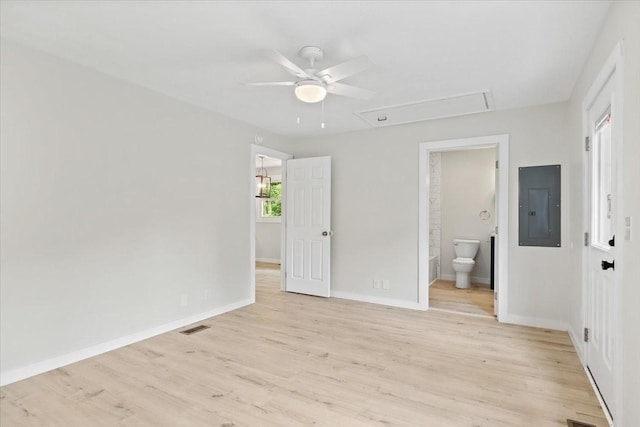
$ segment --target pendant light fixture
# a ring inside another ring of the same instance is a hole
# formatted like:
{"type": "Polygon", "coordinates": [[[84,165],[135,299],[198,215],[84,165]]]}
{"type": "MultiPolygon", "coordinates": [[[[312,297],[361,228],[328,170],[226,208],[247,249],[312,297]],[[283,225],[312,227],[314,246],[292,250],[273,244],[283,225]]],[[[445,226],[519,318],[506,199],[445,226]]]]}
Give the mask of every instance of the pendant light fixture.
{"type": "Polygon", "coordinates": [[[272,178],[268,177],[267,171],[264,167],[264,156],[259,156],[261,160],[261,167],[257,170],[256,175],[256,198],[270,198],[271,186],[271,179],[272,178]]]}

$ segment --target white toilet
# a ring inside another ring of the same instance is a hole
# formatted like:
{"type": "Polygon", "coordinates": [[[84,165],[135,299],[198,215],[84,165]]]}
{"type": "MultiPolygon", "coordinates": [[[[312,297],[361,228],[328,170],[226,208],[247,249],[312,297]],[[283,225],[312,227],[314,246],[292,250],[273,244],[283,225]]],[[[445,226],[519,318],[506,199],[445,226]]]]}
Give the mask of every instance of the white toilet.
{"type": "Polygon", "coordinates": [[[474,259],[479,249],[480,241],[478,240],[474,240],[454,239],[454,249],[456,257],[452,262],[454,271],[456,272],[456,287],[458,288],[465,289],[470,287],[470,279],[469,275],[475,264],[474,259]]]}

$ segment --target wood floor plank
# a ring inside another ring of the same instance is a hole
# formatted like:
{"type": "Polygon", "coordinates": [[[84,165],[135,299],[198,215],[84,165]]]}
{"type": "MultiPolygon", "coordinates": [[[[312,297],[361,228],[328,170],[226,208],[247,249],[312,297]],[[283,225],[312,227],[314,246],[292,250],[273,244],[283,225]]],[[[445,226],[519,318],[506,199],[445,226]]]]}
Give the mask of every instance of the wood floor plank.
{"type": "Polygon", "coordinates": [[[485,287],[472,284],[470,289],[457,289],[454,281],[450,281],[438,279],[429,286],[429,307],[437,309],[470,314],[493,317],[494,310],[493,301],[493,290],[485,287]]]}
{"type": "Polygon", "coordinates": [[[566,426],[567,417],[603,427],[607,424],[567,334],[562,332],[500,324],[493,319],[433,311],[422,312],[344,300],[319,298],[279,291],[279,266],[258,264],[256,304],[200,322],[210,328],[189,336],[174,331],[0,388],[0,423],[4,426],[272,426],[390,426],[566,426]]]}

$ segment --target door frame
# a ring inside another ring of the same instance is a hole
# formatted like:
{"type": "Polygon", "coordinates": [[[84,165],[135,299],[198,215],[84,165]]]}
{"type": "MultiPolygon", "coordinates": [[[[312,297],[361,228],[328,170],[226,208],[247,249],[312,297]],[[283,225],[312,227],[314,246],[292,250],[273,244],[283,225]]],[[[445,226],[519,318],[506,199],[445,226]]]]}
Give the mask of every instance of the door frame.
{"type": "Polygon", "coordinates": [[[256,210],[255,206],[256,196],[255,180],[256,166],[256,156],[261,155],[281,160],[281,234],[280,257],[281,269],[280,289],[284,290],[285,283],[286,259],[285,251],[286,239],[286,174],[287,160],[293,158],[293,155],[256,144],[251,144],[250,149],[250,176],[249,195],[250,199],[249,208],[249,218],[250,222],[249,227],[250,249],[250,295],[251,303],[255,303],[256,289],[255,275],[256,249],[255,239],[256,237],[256,210]]]}
{"type": "MultiPolygon", "coordinates": [[[[591,135],[591,129],[588,117],[588,111],[607,82],[611,78],[613,93],[611,105],[611,113],[617,124],[612,134],[613,156],[616,160],[616,211],[614,212],[616,225],[614,232],[619,242],[616,246],[616,259],[623,260],[623,234],[620,233],[624,219],[623,209],[624,199],[622,191],[623,173],[623,98],[624,94],[623,53],[623,41],[619,40],[593,82],[582,103],[582,142],[591,135]]],[[[613,374],[613,403],[608,408],[614,416],[619,416],[622,412],[621,404],[622,392],[622,354],[620,346],[621,328],[622,324],[620,310],[623,264],[618,262],[613,272],[616,285],[613,294],[613,346],[615,352],[612,370],[613,374]]],[[[583,202],[583,231],[591,233],[591,154],[583,148],[582,186],[584,195],[583,202]]],[[[588,271],[589,245],[582,247],[582,305],[581,316],[583,329],[589,327],[590,299],[590,288],[588,271]]],[[[578,340],[578,354],[610,425],[613,425],[613,421],[588,369],[589,357],[588,347],[583,340],[578,340]]]]}
{"type": "Polygon", "coordinates": [[[509,194],[509,134],[499,134],[495,135],[419,143],[419,169],[418,238],[418,305],[420,309],[425,310],[429,309],[429,287],[428,283],[429,271],[428,257],[429,253],[429,214],[430,168],[429,157],[431,152],[456,151],[473,148],[492,147],[496,148],[499,163],[497,192],[498,202],[498,224],[497,243],[499,260],[496,275],[498,306],[497,321],[506,321],[508,314],[508,286],[509,234],[508,220],[509,194]]]}

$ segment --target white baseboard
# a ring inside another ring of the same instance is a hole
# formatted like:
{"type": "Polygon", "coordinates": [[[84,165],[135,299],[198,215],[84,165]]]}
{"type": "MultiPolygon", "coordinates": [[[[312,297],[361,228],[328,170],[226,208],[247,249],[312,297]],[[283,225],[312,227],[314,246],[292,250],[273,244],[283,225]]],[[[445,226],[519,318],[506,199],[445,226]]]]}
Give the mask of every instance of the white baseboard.
{"type": "MultiPolygon", "coordinates": [[[[471,277],[470,279],[472,283],[477,284],[490,286],[490,278],[486,277],[472,276],[471,277]]],[[[454,281],[457,279],[456,278],[455,274],[441,274],[441,275],[440,279],[450,281],[454,281]]]]}
{"type": "Polygon", "coordinates": [[[29,365],[0,373],[0,386],[4,386],[11,383],[55,369],[110,351],[192,324],[254,303],[252,298],[220,307],[212,310],[194,315],[142,331],[89,347],[29,365]]]}
{"type": "Polygon", "coordinates": [[[576,334],[572,326],[570,324],[568,327],[568,333],[574,347],[582,365],[585,366],[585,351],[584,344],[583,340],[579,339],[579,335],[576,334]]]}
{"type": "Polygon", "coordinates": [[[509,314],[504,319],[500,319],[500,322],[505,323],[518,325],[523,326],[527,326],[545,329],[549,329],[563,331],[568,331],[568,324],[565,322],[550,319],[538,318],[509,314]]]}
{"type": "Polygon", "coordinates": [[[583,365],[583,368],[593,390],[597,398],[603,412],[608,423],[609,427],[614,427],[614,423],[610,413],[595,382],[591,373],[586,365],[583,365]]]}
{"type": "Polygon", "coordinates": [[[256,258],[255,261],[258,262],[271,263],[276,264],[280,264],[281,262],[282,261],[278,258],[256,258]]]}
{"type": "Polygon", "coordinates": [[[586,350],[584,341],[576,334],[572,326],[570,324],[568,328],[568,333],[574,347],[588,379],[597,398],[608,423],[609,427],[613,427],[614,423],[610,413],[594,381],[592,376],[587,367],[586,360],[586,350]]]}
{"type": "Polygon", "coordinates": [[[422,307],[416,302],[373,296],[333,290],[331,290],[331,297],[350,300],[383,305],[418,310],[426,310],[426,307],[422,307]]]}
{"type": "Polygon", "coordinates": [[[482,285],[488,287],[490,287],[490,278],[486,277],[482,277],[472,276],[471,278],[471,282],[475,284],[482,285]]]}

